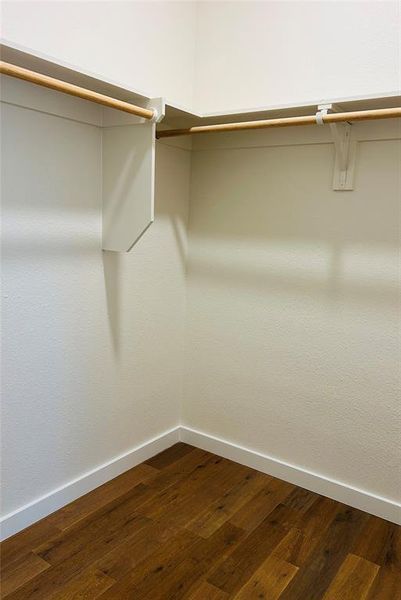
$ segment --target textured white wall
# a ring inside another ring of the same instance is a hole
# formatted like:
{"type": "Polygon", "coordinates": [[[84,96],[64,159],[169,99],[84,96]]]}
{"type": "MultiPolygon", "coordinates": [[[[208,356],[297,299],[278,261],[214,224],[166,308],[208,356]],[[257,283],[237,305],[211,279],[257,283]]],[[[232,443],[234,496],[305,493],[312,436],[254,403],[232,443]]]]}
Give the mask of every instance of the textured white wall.
{"type": "Polygon", "coordinates": [[[401,85],[400,48],[400,5],[398,1],[297,1],[284,1],[200,2],[198,12],[198,37],[195,106],[203,112],[220,112],[272,105],[293,104],[361,95],[380,94],[399,90],[401,85]]]}
{"type": "Polygon", "coordinates": [[[5,39],[90,71],[123,84],[150,97],[164,96],[169,102],[189,106],[193,105],[195,48],[196,40],[196,3],[173,1],[71,1],[13,1],[7,0],[2,3],[2,35],[5,39]]]}
{"type": "MultiPolygon", "coordinates": [[[[295,145],[308,132],[282,132],[208,139],[204,151],[195,152],[192,187],[191,258],[189,268],[188,353],[184,417],[187,424],[393,499],[398,493],[395,472],[399,463],[399,403],[397,397],[396,271],[397,203],[400,195],[399,156],[395,141],[364,141],[359,146],[356,192],[341,194],[330,191],[332,146],[317,137],[311,145],[295,145]],[[245,149],[251,143],[262,148],[245,149]]],[[[158,145],[156,221],[130,255],[101,254],[100,169],[100,132],[96,125],[98,108],[71,98],[59,99],[73,121],[7,105],[3,136],[4,263],[3,268],[4,361],[3,442],[3,511],[9,512],[178,423],[182,393],[182,349],[184,320],[187,190],[191,155],[178,148],[158,145]]],[[[197,77],[196,107],[213,111],[391,91],[397,87],[397,12],[395,2],[201,3],[198,41],[194,36],[197,9],[192,2],[3,2],[3,36],[13,41],[188,107],[194,103],[194,73],[197,77]],[[194,72],[195,43],[199,42],[198,63],[194,72]]],[[[46,111],[44,92],[31,88],[38,109],[46,111]]],[[[376,140],[390,124],[369,124],[376,140]]]]}
{"type": "MultiPolygon", "coordinates": [[[[178,424],[182,395],[182,360],[184,321],[184,287],[187,210],[190,156],[185,150],[157,144],[156,221],[130,254],[101,252],[101,217],[100,172],[101,132],[96,126],[3,103],[2,126],[3,277],[2,298],[3,325],[2,512],[8,513],[178,424]]],[[[97,106],[57,94],[57,106],[67,112],[67,106],[75,119],[98,120],[97,106]]],[[[34,89],[18,81],[25,102],[34,89]]],[[[54,98],[56,93],[41,89],[41,108],[45,107],[44,96],[54,98]]]]}
{"type": "Polygon", "coordinates": [[[361,95],[379,95],[399,89],[401,84],[400,63],[400,5],[398,1],[277,1],[202,2],[183,1],[81,1],[25,2],[6,0],[2,5],[2,34],[5,39],[120,82],[150,96],[163,96],[170,102],[201,113],[248,109],[272,105],[293,104],[361,95]]]}
{"type": "Polygon", "coordinates": [[[331,188],[333,147],[324,128],[209,135],[197,140],[192,160],[187,306],[186,382],[183,424],[361,489],[400,501],[399,468],[401,457],[400,355],[399,310],[399,204],[401,192],[400,169],[400,140],[393,139],[399,130],[393,122],[355,125],[359,142],[355,191],[334,193],[331,188]]]}

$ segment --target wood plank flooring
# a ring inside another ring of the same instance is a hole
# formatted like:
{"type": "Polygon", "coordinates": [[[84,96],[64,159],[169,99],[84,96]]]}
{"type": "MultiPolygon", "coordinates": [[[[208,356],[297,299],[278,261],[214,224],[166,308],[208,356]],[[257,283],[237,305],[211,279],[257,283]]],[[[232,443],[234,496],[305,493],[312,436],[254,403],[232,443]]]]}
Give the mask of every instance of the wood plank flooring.
{"type": "Polygon", "coordinates": [[[401,527],[194,447],[179,443],[7,540],[1,545],[2,597],[8,600],[70,600],[74,599],[129,600],[229,600],[401,600],[401,527]]]}

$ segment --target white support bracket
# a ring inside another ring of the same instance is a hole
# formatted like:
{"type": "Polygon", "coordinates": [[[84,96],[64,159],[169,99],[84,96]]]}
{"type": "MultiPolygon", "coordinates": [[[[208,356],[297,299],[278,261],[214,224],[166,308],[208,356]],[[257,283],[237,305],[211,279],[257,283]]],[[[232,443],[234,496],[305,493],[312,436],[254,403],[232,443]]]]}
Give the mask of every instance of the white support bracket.
{"type": "MultiPolygon", "coordinates": [[[[329,124],[335,148],[335,160],[333,178],[333,190],[340,191],[348,191],[354,189],[354,175],[355,167],[357,142],[352,139],[352,125],[349,123],[331,123],[329,124]]],[[[333,104],[319,104],[316,116],[316,122],[320,125],[324,124],[324,117],[331,110],[336,113],[340,108],[333,104]]]]}
{"type": "Polygon", "coordinates": [[[145,107],[149,109],[153,109],[154,115],[151,121],[157,124],[162,121],[165,115],[165,99],[162,97],[158,98],[152,98],[147,102],[145,107]]]}
{"type": "Polygon", "coordinates": [[[164,99],[158,98],[147,101],[146,108],[155,109],[155,115],[151,121],[107,109],[104,112],[102,135],[102,163],[103,183],[102,187],[103,203],[103,250],[122,252],[129,252],[154,220],[155,155],[156,123],[163,119],[165,110],[164,99]]]}

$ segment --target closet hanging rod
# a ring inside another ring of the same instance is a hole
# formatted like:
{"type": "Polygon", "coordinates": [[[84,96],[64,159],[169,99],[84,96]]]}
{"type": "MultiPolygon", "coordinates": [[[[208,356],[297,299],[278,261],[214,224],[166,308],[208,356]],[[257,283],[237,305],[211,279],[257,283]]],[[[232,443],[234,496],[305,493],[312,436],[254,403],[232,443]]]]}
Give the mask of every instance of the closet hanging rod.
{"type": "MultiPolygon", "coordinates": [[[[317,124],[316,114],[306,116],[288,117],[264,120],[210,125],[196,126],[183,129],[163,130],[157,131],[157,138],[170,137],[212,132],[224,132],[280,127],[310,125],[317,124]]],[[[401,117],[401,107],[392,108],[376,109],[326,114],[321,117],[322,123],[332,123],[356,121],[381,119],[401,117]]]]}
{"type": "Polygon", "coordinates": [[[0,73],[6,75],[20,79],[45,87],[87,100],[137,116],[149,120],[154,119],[156,111],[140,107],[127,102],[116,99],[85,88],[32,71],[6,62],[0,61],[0,73]]]}

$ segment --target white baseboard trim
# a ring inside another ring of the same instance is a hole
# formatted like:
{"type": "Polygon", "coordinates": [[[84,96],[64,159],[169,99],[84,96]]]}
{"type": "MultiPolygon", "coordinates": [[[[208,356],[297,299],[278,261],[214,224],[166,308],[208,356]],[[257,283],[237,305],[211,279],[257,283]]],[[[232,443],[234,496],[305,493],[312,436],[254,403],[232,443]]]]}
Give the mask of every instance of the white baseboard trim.
{"type": "Polygon", "coordinates": [[[182,426],[171,429],[86,473],[49,493],[6,515],[0,519],[1,539],[5,539],[47,516],[71,502],[180,441],[190,444],[297,485],[401,525],[401,504],[307,470],[242,446],[186,426],[182,426]]]}
{"type": "Polygon", "coordinates": [[[331,479],[317,473],[312,472],[298,466],[284,462],[278,459],[238,445],[186,426],[180,426],[180,437],[182,441],[273,476],[305,488],[338,501],[387,520],[401,525],[401,505],[391,500],[351,486],[342,482],[331,479]]]}
{"type": "Polygon", "coordinates": [[[180,438],[180,427],[175,427],[113,459],[103,464],[60,487],[20,508],[6,515],[0,519],[1,539],[7,538],[57,510],[126,471],[178,442],[180,438]]]}

